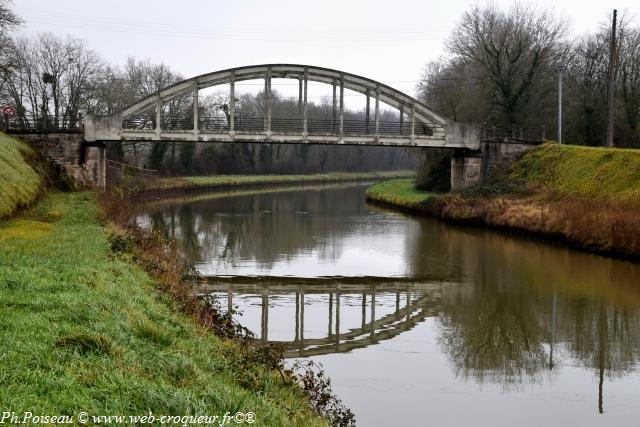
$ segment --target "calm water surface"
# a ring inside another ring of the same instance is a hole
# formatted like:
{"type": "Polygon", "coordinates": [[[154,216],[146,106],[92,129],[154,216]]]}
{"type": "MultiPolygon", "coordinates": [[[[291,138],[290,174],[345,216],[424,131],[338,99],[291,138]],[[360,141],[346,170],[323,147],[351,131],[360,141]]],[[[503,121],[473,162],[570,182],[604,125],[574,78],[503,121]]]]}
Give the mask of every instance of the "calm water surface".
{"type": "Polygon", "coordinates": [[[359,426],[427,425],[446,426],[640,426],[640,265],[477,229],[454,227],[426,218],[411,217],[368,205],[364,200],[365,185],[323,186],[208,194],[180,200],[145,203],[137,222],[178,238],[200,271],[210,279],[198,290],[219,296],[224,306],[233,305],[243,313],[239,320],[262,339],[284,343],[288,358],[311,358],[323,364],[341,398],[356,414],[359,426]]]}

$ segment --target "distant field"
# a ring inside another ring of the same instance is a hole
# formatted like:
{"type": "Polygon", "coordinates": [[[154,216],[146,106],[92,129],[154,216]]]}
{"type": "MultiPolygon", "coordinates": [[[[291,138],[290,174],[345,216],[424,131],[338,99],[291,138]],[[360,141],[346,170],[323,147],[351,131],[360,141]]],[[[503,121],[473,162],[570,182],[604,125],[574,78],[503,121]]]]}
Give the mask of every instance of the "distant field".
{"type": "Polygon", "coordinates": [[[373,179],[386,179],[408,177],[415,175],[414,171],[402,170],[404,171],[392,171],[345,173],[338,172],[322,174],[296,175],[231,175],[197,176],[162,178],[146,182],[133,190],[141,191],[172,190],[218,188],[259,185],[268,185],[302,183],[316,183],[350,181],[373,179]]]}

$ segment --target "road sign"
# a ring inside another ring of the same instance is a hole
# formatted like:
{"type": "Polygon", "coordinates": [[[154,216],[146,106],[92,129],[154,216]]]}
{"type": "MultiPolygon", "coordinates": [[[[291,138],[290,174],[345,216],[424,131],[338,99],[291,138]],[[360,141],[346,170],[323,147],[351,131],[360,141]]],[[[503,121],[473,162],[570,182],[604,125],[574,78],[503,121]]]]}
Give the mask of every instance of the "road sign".
{"type": "Polygon", "coordinates": [[[16,113],[16,109],[10,106],[5,106],[2,111],[4,116],[9,119],[15,117],[16,113]]]}

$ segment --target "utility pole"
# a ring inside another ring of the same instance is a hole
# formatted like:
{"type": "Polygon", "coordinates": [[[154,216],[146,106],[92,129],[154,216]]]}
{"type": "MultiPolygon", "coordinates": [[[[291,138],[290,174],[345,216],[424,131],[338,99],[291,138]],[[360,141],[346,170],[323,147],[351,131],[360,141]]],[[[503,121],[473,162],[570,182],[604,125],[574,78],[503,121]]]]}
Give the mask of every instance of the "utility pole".
{"type": "Polygon", "coordinates": [[[562,144],[562,101],[563,79],[563,70],[561,67],[559,71],[558,84],[558,134],[557,138],[559,144],[562,144]]]}
{"type": "Polygon", "coordinates": [[[613,11],[612,32],[611,30],[610,51],[608,77],[608,113],[607,126],[606,147],[613,147],[614,120],[615,110],[615,71],[616,49],[616,35],[617,11],[615,8],[613,11]]]}

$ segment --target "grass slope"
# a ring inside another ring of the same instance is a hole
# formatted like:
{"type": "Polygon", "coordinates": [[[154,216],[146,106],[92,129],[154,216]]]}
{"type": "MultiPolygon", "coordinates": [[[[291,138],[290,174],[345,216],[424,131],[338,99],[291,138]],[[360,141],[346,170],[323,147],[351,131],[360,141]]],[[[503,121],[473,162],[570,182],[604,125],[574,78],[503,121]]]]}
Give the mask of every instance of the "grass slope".
{"type": "Polygon", "coordinates": [[[552,144],[545,144],[528,153],[515,163],[507,178],[519,185],[531,187],[539,187],[562,195],[597,200],[610,200],[623,202],[640,202],[640,150],[626,149],[613,149],[552,144]]]}
{"type": "Polygon", "coordinates": [[[241,359],[233,342],[217,338],[178,312],[170,297],[155,290],[153,279],[131,262],[110,252],[106,232],[96,219],[97,203],[91,193],[49,194],[35,207],[0,226],[0,407],[17,412],[31,411],[35,414],[76,414],[81,410],[93,415],[111,414],[144,415],[150,411],[157,415],[220,415],[226,412],[254,411],[258,421],[255,425],[326,425],[325,421],[313,415],[299,387],[284,383],[279,374],[241,359]]]}
{"type": "Polygon", "coordinates": [[[291,184],[296,183],[315,183],[347,181],[374,179],[387,179],[413,176],[416,172],[406,171],[388,171],[353,173],[335,173],[300,175],[225,175],[161,178],[144,183],[138,190],[143,191],[168,190],[180,190],[247,186],[258,185],[291,184]]]}
{"type": "Polygon", "coordinates": [[[41,179],[34,169],[25,161],[25,156],[32,155],[30,148],[25,144],[0,132],[0,219],[8,217],[17,210],[28,206],[34,202],[40,191],[41,179]]]}

